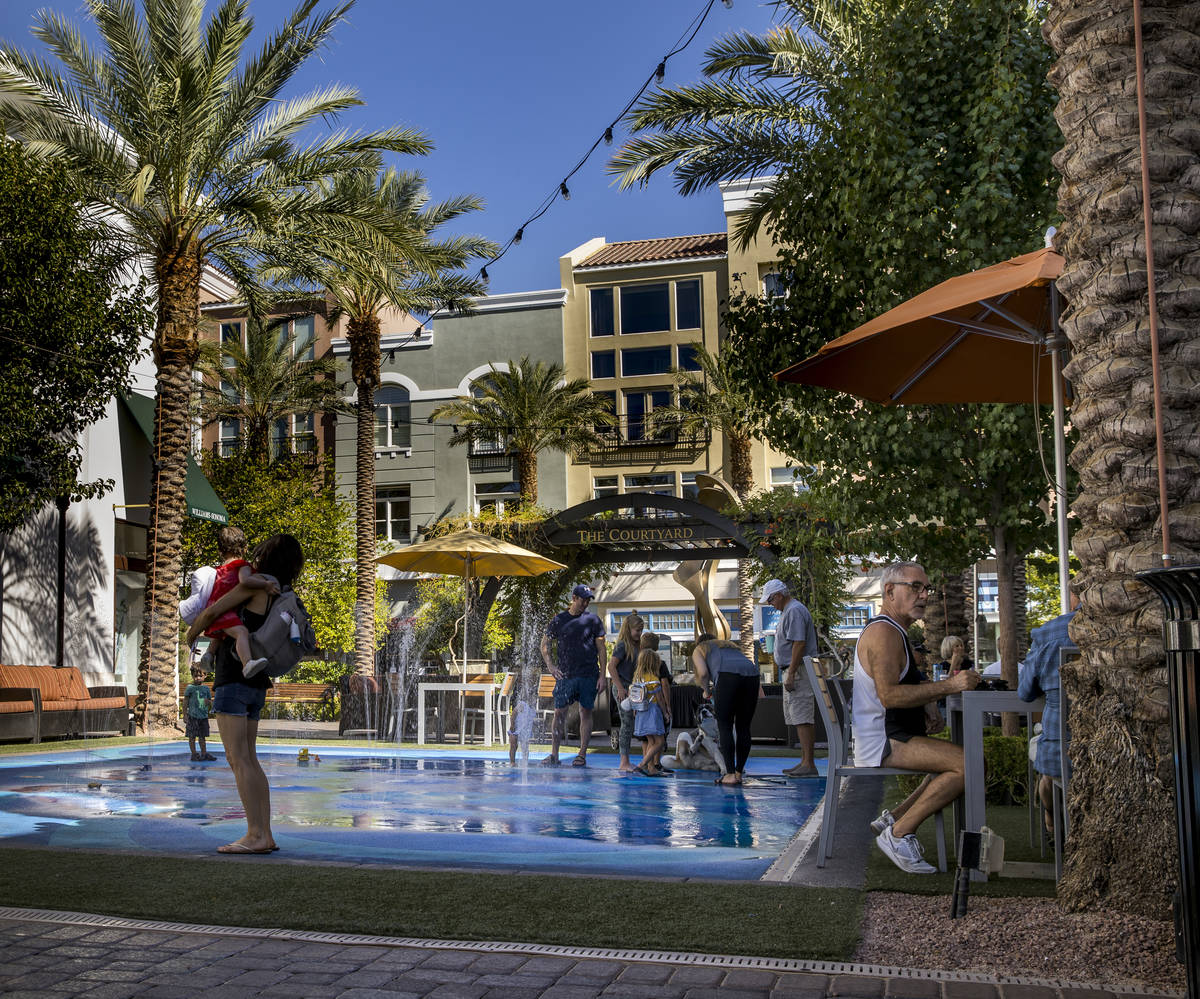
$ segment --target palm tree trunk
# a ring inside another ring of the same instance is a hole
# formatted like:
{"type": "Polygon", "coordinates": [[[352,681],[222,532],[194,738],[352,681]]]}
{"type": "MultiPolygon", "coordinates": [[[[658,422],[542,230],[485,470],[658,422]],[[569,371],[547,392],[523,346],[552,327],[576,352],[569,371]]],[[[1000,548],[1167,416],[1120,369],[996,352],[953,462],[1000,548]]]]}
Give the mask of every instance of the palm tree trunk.
{"type": "Polygon", "coordinates": [[[194,246],[182,246],[155,262],[159,299],[154,349],[157,397],[147,546],[149,558],[135,716],[137,726],[145,735],[174,729],[178,722],[177,664],[179,631],[178,606],[181,574],[183,524],[186,513],[186,483],[190,436],[189,406],[192,389],[192,372],[198,356],[198,318],[200,261],[194,246]]]}
{"type": "Polygon", "coordinates": [[[373,676],[375,667],[376,530],[375,525],[375,393],[380,383],[380,324],[377,316],[353,317],[347,325],[347,337],[350,346],[352,374],[357,390],[356,421],[356,594],[355,617],[355,672],[361,675],[373,676]]]}
{"type": "Polygon", "coordinates": [[[522,508],[536,505],[538,497],[538,484],[537,480],[538,468],[538,460],[537,453],[529,450],[518,450],[517,455],[518,475],[520,482],[520,494],[522,508]]]}
{"type": "MultiPolygon", "coordinates": [[[[754,641],[754,608],[752,579],[755,561],[741,558],[738,562],[739,620],[739,647],[743,654],[755,662],[754,641]]],[[[751,438],[742,434],[727,433],[730,455],[731,484],[739,499],[744,501],[754,489],[751,438]]]]}
{"type": "MultiPolygon", "coordinates": [[[[1043,30],[1059,58],[1049,77],[1061,96],[1055,112],[1066,143],[1055,159],[1064,176],[1058,201],[1064,220],[1056,245],[1067,261],[1058,286],[1070,305],[1061,322],[1075,354],[1065,373],[1077,391],[1071,419],[1080,436],[1070,459],[1080,474],[1080,495],[1073,509],[1081,522],[1072,545],[1082,564],[1076,582],[1082,605],[1070,628],[1083,660],[1063,672],[1062,683],[1070,702],[1072,776],[1068,803],[1071,832],[1059,898],[1070,909],[1105,907],[1165,918],[1178,874],[1173,803],[1173,762],[1158,598],[1132,578],[1135,571],[1159,566],[1157,476],[1150,351],[1147,335],[1147,270],[1139,152],[1132,6],[1089,0],[1055,0],[1043,30]]],[[[1170,0],[1144,10],[1148,139],[1160,326],[1167,484],[1179,562],[1198,560],[1195,518],[1183,515],[1200,495],[1200,436],[1191,384],[1196,363],[1193,232],[1191,182],[1197,156],[1176,127],[1196,117],[1195,81],[1200,56],[1183,22],[1195,22],[1197,4],[1170,0]]]]}

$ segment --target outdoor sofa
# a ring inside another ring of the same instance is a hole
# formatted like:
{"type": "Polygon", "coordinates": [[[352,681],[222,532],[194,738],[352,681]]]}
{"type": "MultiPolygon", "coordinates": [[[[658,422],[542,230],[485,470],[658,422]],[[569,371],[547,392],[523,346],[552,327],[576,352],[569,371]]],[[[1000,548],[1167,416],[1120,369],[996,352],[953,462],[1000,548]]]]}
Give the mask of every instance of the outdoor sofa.
{"type": "Polygon", "coordinates": [[[127,689],[121,685],[86,687],[79,668],[17,665],[0,665],[0,740],[18,740],[38,742],[47,737],[85,735],[103,732],[127,732],[129,724],[127,689]]]}

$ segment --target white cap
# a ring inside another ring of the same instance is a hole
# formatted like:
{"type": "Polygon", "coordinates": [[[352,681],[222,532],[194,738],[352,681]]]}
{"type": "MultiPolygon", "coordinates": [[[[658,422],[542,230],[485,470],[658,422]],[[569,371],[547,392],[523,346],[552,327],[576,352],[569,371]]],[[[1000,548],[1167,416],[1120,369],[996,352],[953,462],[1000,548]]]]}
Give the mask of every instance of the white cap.
{"type": "Polygon", "coordinates": [[[765,604],[769,602],[771,598],[780,593],[789,593],[790,589],[788,585],[781,580],[776,578],[768,581],[764,586],[761,599],[761,603],[765,604]]]}

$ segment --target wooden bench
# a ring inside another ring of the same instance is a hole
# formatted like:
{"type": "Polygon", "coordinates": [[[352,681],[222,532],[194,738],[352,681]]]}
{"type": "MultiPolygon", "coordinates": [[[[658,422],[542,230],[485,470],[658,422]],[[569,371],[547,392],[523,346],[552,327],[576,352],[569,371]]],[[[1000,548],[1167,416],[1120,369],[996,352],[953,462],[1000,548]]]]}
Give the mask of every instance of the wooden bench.
{"type": "Polygon", "coordinates": [[[267,691],[267,702],[302,704],[333,704],[337,693],[337,686],[333,684],[311,683],[287,683],[275,682],[273,688],[267,691]]]}

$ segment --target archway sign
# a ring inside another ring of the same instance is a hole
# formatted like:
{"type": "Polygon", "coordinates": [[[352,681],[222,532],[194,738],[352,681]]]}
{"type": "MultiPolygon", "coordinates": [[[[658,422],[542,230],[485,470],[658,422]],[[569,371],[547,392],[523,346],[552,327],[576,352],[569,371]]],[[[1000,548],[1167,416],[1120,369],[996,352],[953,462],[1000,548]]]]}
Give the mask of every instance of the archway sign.
{"type": "Polygon", "coordinates": [[[555,547],[584,549],[575,564],[579,566],[601,563],[624,564],[638,562],[651,562],[757,558],[769,564],[777,558],[768,546],[750,541],[736,522],[697,501],[672,496],[647,493],[626,493],[587,501],[560,512],[543,523],[542,532],[548,544],[555,547]]]}

